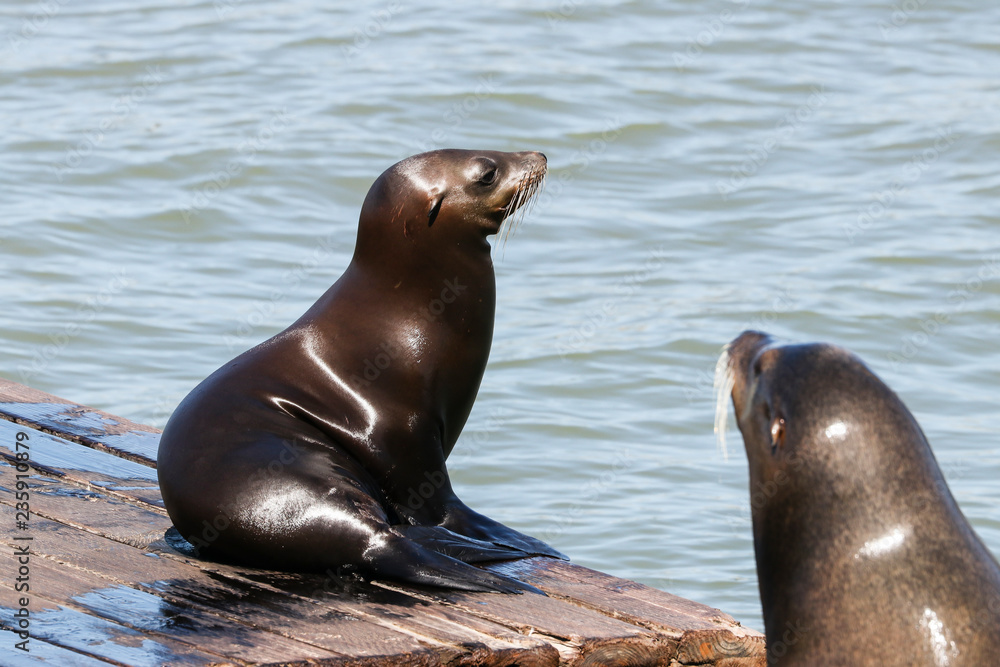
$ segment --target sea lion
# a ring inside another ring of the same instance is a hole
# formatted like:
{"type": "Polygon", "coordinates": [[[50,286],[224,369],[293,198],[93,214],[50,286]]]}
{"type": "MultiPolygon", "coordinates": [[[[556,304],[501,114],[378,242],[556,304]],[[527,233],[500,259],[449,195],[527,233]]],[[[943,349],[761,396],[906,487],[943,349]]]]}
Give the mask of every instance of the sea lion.
{"type": "Polygon", "coordinates": [[[843,349],[829,344],[777,345],[765,334],[746,331],[729,345],[719,366],[732,380],[732,400],[749,462],[754,546],[770,663],[784,665],[988,665],[1000,661],[1000,566],[965,519],[951,494],[923,432],[904,404],[860,359],[843,349]]]}
{"type": "Polygon", "coordinates": [[[453,492],[445,465],[472,408],[488,358],[494,326],[495,280],[488,236],[497,234],[505,220],[536,193],[546,172],[546,156],[536,152],[511,153],[447,149],[412,156],[392,166],[375,181],[363,203],[354,256],[341,278],[291,327],[232,360],[199,384],[180,404],[165,426],[158,453],[158,475],[166,510],[181,535],[210,555],[275,569],[295,571],[325,570],[465,590],[512,592],[535,589],[507,577],[487,572],[466,563],[541,555],[565,558],[552,548],[469,509],[453,492]]]}

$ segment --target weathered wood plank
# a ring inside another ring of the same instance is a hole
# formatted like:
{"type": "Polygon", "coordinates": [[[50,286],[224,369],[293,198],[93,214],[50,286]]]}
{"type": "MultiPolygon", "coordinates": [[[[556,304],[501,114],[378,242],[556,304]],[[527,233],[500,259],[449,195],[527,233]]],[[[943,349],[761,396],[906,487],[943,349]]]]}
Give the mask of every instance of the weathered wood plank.
{"type": "MultiPolygon", "coordinates": [[[[135,587],[174,603],[190,605],[231,620],[267,628],[296,639],[356,656],[411,658],[424,654],[429,665],[440,660],[449,664],[504,665],[513,659],[528,663],[531,655],[552,657],[556,653],[542,641],[525,638],[501,626],[469,628],[469,623],[434,612],[420,600],[358,583],[362,596],[324,590],[324,576],[289,576],[250,570],[256,577],[271,575],[282,588],[252,582],[246,578],[247,571],[236,567],[192,561],[170,549],[162,539],[146,541],[153,554],[120,542],[122,536],[131,536],[135,524],[146,524],[159,539],[170,524],[167,518],[113,499],[87,497],[61,492],[68,484],[60,480],[31,480],[36,486],[31,505],[39,515],[32,519],[32,531],[58,534],[34,541],[36,551],[67,566],[87,570],[104,579],[94,586],[125,585],[135,587]],[[53,517],[79,526],[82,530],[65,529],[53,517]]],[[[11,468],[0,465],[0,489],[10,487],[11,468]]],[[[12,512],[0,494],[0,521],[13,520],[12,512]]]]}
{"type": "MultiPolygon", "coordinates": [[[[678,661],[682,664],[698,664],[725,659],[754,658],[764,653],[764,636],[759,632],[742,627],[735,619],[719,610],[633,582],[621,580],[591,569],[556,560],[539,558],[489,565],[488,569],[528,582],[552,596],[567,599],[634,624],[663,632],[678,639],[678,661]]],[[[754,664],[750,662],[733,664],[754,664]]]]}
{"type": "MultiPolygon", "coordinates": [[[[160,667],[164,665],[208,665],[229,663],[225,659],[199,650],[169,638],[151,637],[140,631],[65,606],[31,591],[31,636],[59,647],[116,664],[140,667],[160,667]]],[[[0,579],[0,621],[6,628],[11,626],[21,596],[0,579]]]]}
{"type": "Polygon", "coordinates": [[[154,467],[159,439],[159,431],[151,427],[141,424],[66,400],[22,385],[0,377],[0,417],[31,426],[38,430],[52,433],[95,449],[111,452],[117,456],[154,467]]]}
{"type": "MultiPolygon", "coordinates": [[[[47,664],[62,667],[108,667],[115,664],[107,661],[55,645],[43,640],[37,636],[30,639],[27,652],[15,648],[16,643],[24,641],[10,631],[4,630],[0,635],[0,655],[4,655],[2,664],[6,667],[36,667],[47,664]]],[[[10,610],[0,608],[0,618],[6,618],[6,612],[10,610]]],[[[5,621],[0,620],[0,629],[5,621]]]]}
{"type": "MultiPolygon", "coordinates": [[[[536,585],[551,597],[475,594],[403,587],[384,581],[377,585],[312,575],[290,575],[202,561],[174,550],[162,537],[168,525],[153,470],[158,433],[153,429],[0,379],[0,459],[13,460],[9,446],[19,428],[43,429],[53,436],[29,430],[34,471],[32,509],[38,513],[32,524],[54,534],[43,552],[49,572],[106,594],[118,602],[68,607],[68,611],[113,623],[128,600],[141,600],[145,608],[181,609],[203,622],[235,623],[251,646],[274,637],[328,652],[321,664],[366,666],[403,665],[534,666],[567,665],[718,665],[722,667],[755,667],[765,665],[763,637],[719,611],[666,593],[565,562],[542,558],[494,564],[488,567],[536,585]]],[[[0,521],[10,509],[12,469],[0,462],[0,521]]],[[[162,616],[135,627],[156,634],[162,616]]]]}
{"type": "Polygon", "coordinates": [[[656,633],[576,605],[569,601],[536,595],[513,596],[472,594],[460,592],[445,591],[434,594],[435,598],[456,606],[464,612],[515,628],[522,632],[538,634],[549,637],[560,652],[564,661],[572,662],[610,644],[633,646],[653,657],[667,659],[676,653],[676,640],[662,633],[656,633]]]}
{"type": "MultiPolygon", "coordinates": [[[[553,645],[567,657],[586,655],[608,645],[630,644],[654,657],[670,658],[676,651],[676,640],[565,601],[533,595],[515,596],[425,592],[416,594],[429,601],[445,600],[465,613],[450,622],[468,616],[513,630],[501,639],[509,643],[516,635],[532,633],[554,638],[553,645]]],[[[169,528],[169,519],[124,502],[97,502],[64,492],[37,494],[32,506],[42,515],[78,526],[112,539],[131,534],[135,525],[150,526],[153,532],[169,528]],[[99,512],[100,516],[89,517],[92,512],[99,512]]],[[[355,596],[315,590],[321,586],[314,580],[308,596],[339,613],[349,615],[363,615],[372,620],[380,620],[399,630],[413,633],[426,641],[454,642],[456,637],[440,636],[440,627],[432,628],[401,604],[396,607],[370,600],[359,602],[355,596]]],[[[51,555],[60,561],[85,567],[92,549],[100,550],[100,562],[130,563],[128,571],[143,565],[135,556],[108,543],[96,543],[77,550],[71,547],[82,538],[75,535],[65,535],[53,542],[51,555]]],[[[290,609],[288,599],[279,601],[270,600],[271,605],[279,604],[283,611],[278,617],[270,616],[260,622],[271,628],[286,622],[286,631],[301,639],[323,645],[330,619],[323,619],[323,632],[319,634],[305,622],[311,614],[300,607],[290,609]],[[296,622],[288,624],[286,618],[294,618],[296,622]]],[[[474,635],[477,641],[465,643],[465,651],[476,651],[502,640],[494,634],[491,641],[484,641],[485,634],[468,627],[468,620],[463,629],[457,622],[452,630],[474,635]]],[[[349,646],[352,655],[371,655],[371,646],[355,645],[363,632],[336,637],[335,647],[349,646]]],[[[223,565],[189,561],[230,578],[246,577],[246,570],[223,565]]],[[[209,584],[195,567],[184,575],[195,580],[182,584],[187,590],[204,591],[209,584]]],[[[181,557],[163,543],[150,543],[148,548],[169,558],[181,557]]],[[[232,593],[225,594],[216,588],[210,597],[224,601],[230,609],[234,603],[232,593]]],[[[240,610],[240,617],[261,612],[259,601],[240,610]]],[[[546,652],[544,644],[537,642],[523,651],[546,652]]],[[[67,483],[63,480],[46,482],[48,490],[67,483]]],[[[161,571],[148,576],[161,580],[170,577],[161,571]]],[[[399,655],[405,654],[404,645],[393,649],[399,655]]],[[[0,472],[0,487],[9,485],[0,472]]],[[[285,581],[298,582],[303,580],[286,576],[285,581]]],[[[456,655],[446,655],[448,661],[456,660],[456,655]]],[[[505,646],[505,650],[514,651],[517,646],[505,646]]],[[[267,571],[258,571],[257,576],[268,575],[267,571]]],[[[424,604],[419,611],[434,607],[424,604]]]]}
{"type": "Polygon", "coordinates": [[[51,477],[61,477],[77,482],[86,488],[100,489],[114,496],[133,501],[155,508],[165,516],[155,470],[147,466],[127,459],[123,459],[108,452],[91,449],[57,436],[33,430],[24,425],[0,419],[0,458],[13,462],[15,458],[16,437],[18,432],[26,433],[30,438],[22,444],[30,448],[26,450],[30,455],[30,465],[44,475],[51,477]]]}
{"type": "MultiPolygon", "coordinates": [[[[652,656],[668,658],[676,651],[676,641],[568,602],[539,596],[512,596],[469,594],[424,594],[426,600],[445,599],[463,612],[449,618],[452,635],[442,636],[441,627],[429,627],[427,611],[435,606],[421,603],[418,615],[413,610],[416,600],[394,606],[369,599],[359,602],[355,596],[323,591],[315,595],[319,582],[312,582],[309,596],[340,614],[364,615],[368,619],[381,620],[398,630],[412,633],[428,642],[450,643],[470,653],[483,653],[482,648],[503,649],[500,659],[513,652],[538,653],[540,664],[551,663],[558,648],[567,659],[597,651],[607,645],[631,644],[652,656]],[[534,639],[529,647],[512,645],[514,638],[529,632],[553,637],[555,650],[534,639]],[[491,635],[468,625],[490,623],[494,629],[491,635]],[[467,637],[463,643],[453,634],[459,632],[467,637]]],[[[134,526],[146,526],[151,537],[170,527],[168,518],[122,501],[75,495],[67,480],[39,480],[40,493],[36,493],[32,508],[42,516],[61,521],[109,538],[134,544],[134,526]]],[[[261,612],[259,600],[268,597],[263,591],[257,593],[258,599],[253,605],[234,605],[235,591],[222,591],[196,567],[184,572],[149,571],[153,565],[141,551],[116,548],[116,544],[70,533],[50,542],[48,554],[65,563],[86,567],[91,554],[99,553],[99,563],[128,564],[124,572],[143,572],[150,581],[169,579],[192,595],[210,593],[205,598],[224,601],[224,608],[244,619],[261,612]]],[[[313,608],[305,612],[286,598],[269,605],[280,604],[281,614],[264,618],[259,622],[270,627],[279,627],[299,639],[350,650],[352,655],[372,655],[371,647],[358,640],[367,636],[362,632],[346,633],[331,644],[323,644],[325,634],[315,634],[306,622],[313,608]]],[[[223,565],[190,561],[224,576],[237,578],[245,576],[245,571],[223,565]]],[[[168,558],[184,558],[162,543],[148,542],[149,548],[168,558]]],[[[10,468],[5,475],[0,469],[0,488],[10,488],[10,468]]],[[[395,654],[404,655],[416,647],[395,646],[395,654]]],[[[322,633],[329,633],[329,618],[322,618],[322,633]]],[[[454,655],[446,655],[447,660],[460,664],[454,655]]],[[[35,525],[47,525],[37,520],[35,525]]]]}
{"type": "MultiPolygon", "coordinates": [[[[131,586],[161,600],[166,608],[186,605],[230,623],[248,624],[238,632],[245,634],[251,627],[257,629],[253,638],[247,638],[247,644],[265,647],[285,637],[330,648],[336,647],[357,657],[414,656],[426,654],[420,664],[438,664],[427,647],[410,636],[377,626],[334,610],[325,610],[312,603],[291,598],[280,591],[247,582],[234,581],[167,558],[146,555],[142,550],[88,533],[72,529],[53,521],[36,517],[32,519],[33,546],[41,561],[44,557],[90,575],[91,589],[108,589],[117,586],[131,586]]],[[[151,604],[145,612],[149,618],[163,624],[169,623],[170,612],[164,612],[151,604]]],[[[11,521],[14,515],[9,506],[0,503],[0,521],[11,521]]],[[[40,589],[47,593],[48,580],[40,578],[40,589]]]]}
{"type": "MultiPolygon", "coordinates": [[[[31,560],[32,590],[32,602],[46,600],[66,609],[73,609],[141,633],[147,639],[177,647],[187,645],[183,652],[212,654],[212,662],[300,662],[346,656],[206,613],[194,607],[175,605],[158,596],[120,584],[111,585],[89,573],[73,568],[59,565],[47,559],[36,557],[31,560]]],[[[14,568],[15,558],[0,552],[0,568],[14,568]]],[[[45,538],[59,537],[59,531],[46,531],[45,538]]]]}

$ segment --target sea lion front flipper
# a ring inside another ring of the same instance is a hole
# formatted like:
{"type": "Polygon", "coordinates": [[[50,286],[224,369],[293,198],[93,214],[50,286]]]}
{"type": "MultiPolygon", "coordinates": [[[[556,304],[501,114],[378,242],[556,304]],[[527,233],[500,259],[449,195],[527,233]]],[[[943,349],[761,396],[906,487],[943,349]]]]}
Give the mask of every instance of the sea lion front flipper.
{"type": "Polygon", "coordinates": [[[404,536],[426,548],[467,563],[509,560],[531,557],[531,555],[522,550],[504,545],[498,545],[490,541],[485,541],[459,534],[441,526],[393,526],[404,536]]]}

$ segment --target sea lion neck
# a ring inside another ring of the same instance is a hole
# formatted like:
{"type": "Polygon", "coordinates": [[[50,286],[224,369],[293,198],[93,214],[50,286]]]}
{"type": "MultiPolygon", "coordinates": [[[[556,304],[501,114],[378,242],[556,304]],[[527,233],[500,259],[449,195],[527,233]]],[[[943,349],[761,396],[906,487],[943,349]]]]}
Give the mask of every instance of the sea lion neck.
{"type": "Polygon", "coordinates": [[[369,257],[356,253],[338,284],[341,289],[349,291],[359,298],[404,304],[406,308],[430,312],[436,320],[472,323],[481,320],[493,321],[496,297],[496,281],[490,256],[477,253],[455,253],[450,257],[369,257]]]}

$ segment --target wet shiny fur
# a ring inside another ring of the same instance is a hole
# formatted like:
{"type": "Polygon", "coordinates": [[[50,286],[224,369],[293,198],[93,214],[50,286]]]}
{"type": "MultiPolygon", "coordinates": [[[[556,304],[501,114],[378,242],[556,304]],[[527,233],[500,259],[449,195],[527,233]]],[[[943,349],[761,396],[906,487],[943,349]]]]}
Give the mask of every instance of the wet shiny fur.
{"type": "Polygon", "coordinates": [[[1000,661],[1000,568],[962,514],[950,492],[923,432],[902,401],[856,357],[842,348],[824,344],[778,346],[764,334],[747,331],[729,345],[723,367],[733,380],[732,399],[749,462],[751,505],[758,577],[767,637],[769,665],[989,665],[1000,661]]]}
{"type": "Polygon", "coordinates": [[[362,208],[355,254],[343,275],[302,317],[283,332],[234,359],[197,386],[175,411],[164,430],[158,457],[158,473],[166,509],[181,534],[207,554],[276,569],[329,571],[471,590],[517,592],[531,587],[466,563],[538,554],[563,557],[550,547],[471,510],[453,493],[445,463],[473,406],[490,350],[494,323],[495,281],[488,236],[497,234],[504,220],[535,194],[547,167],[543,154],[444,150],[413,156],[389,168],[372,186],[362,208]]]}

